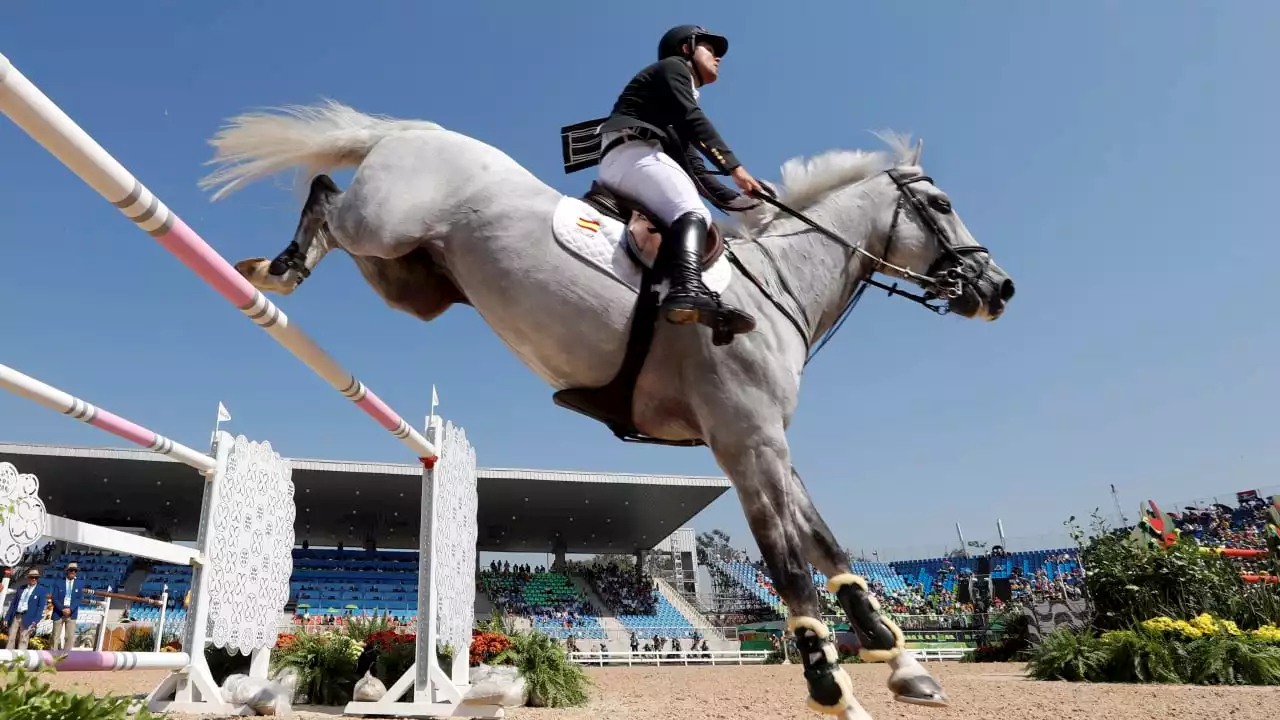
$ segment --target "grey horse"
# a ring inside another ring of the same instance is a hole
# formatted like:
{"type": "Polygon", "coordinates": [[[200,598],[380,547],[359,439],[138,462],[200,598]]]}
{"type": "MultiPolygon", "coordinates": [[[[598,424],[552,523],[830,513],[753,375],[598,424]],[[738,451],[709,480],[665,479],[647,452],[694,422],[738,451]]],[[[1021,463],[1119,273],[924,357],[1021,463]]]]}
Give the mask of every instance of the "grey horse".
{"type": "MultiPolygon", "coordinates": [[[[849,719],[867,718],[838,659],[811,574],[811,564],[824,574],[860,641],[862,658],[891,665],[888,687],[898,701],[941,707],[950,702],[939,684],[905,649],[902,631],[886,616],[815,507],[791,462],[786,431],[796,407],[801,374],[816,342],[832,330],[876,272],[924,287],[922,304],[931,297],[955,315],[992,320],[999,318],[1013,294],[1013,282],[969,233],[945,194],[921,171],[921,145],[887,133],[888,151],[834,151],[784,164],[776,198],[792,213],[763,202],[721,227],[733,264],[720,296],[758,318],[757,329],[719,346],[708,328],[657,322],[630,397],[633,427],[657,441],[707,445],[734,487],[788,617],[804,666],[810,708],[849,719]]],[[[553,230],[553,219],[566,198],[495,147],[427,121],[370,116],[333,101],[247,113],[230,119],[213,138],[215,170],[200,182],[216,200],[255,180],[297,167],[310,189],[293,242],[276,259],[252,258],[237,263],[238,270],[263,292],[292,293],[332,248],[347,251],[372,289],[394,308],[429,322],[455,303],[471,305],[524,363],[557,391],[608,385],[624,360],[639,290],[569,252],[553,230]],[[356,166],[350,186],[342,192],[323,170],[356,166]]]]}

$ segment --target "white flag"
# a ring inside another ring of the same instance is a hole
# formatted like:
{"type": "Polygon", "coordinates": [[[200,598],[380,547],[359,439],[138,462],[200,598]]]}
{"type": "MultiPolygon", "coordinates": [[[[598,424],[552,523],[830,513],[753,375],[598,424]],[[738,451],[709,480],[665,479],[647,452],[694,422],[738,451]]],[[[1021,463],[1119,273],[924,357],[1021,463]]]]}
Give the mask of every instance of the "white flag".
{"type": "Polygon", "coordinates": [[[219,402],[218,411],[217,422],[227,422],[231,420],[231,416],[229,412],[221,402],[219,402]]]}
{"type": "Polygon", "coordinates": [[[431,403],[432,407],[437,406],[439,403],[438,397],[434,383],[432,386],[432,396],[431,403]]]}

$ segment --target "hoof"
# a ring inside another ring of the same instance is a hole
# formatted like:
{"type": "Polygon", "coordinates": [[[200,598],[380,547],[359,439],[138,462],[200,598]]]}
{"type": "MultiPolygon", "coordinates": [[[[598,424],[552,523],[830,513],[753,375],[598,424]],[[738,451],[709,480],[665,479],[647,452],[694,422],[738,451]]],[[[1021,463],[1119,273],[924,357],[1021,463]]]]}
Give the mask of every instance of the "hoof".
{"type": "Polygon", "coordinates": [[[948,697],[936,680],[928,674],[907,677],[896,680],[891,676],[889,686],[896,701],[916,705],[931,707],[948,707],[950,703],[948,697]]]}
{"type": "Polygon", "coordinates": [[[287,296],[295,290],[298,284],[296,281],[290,282],[279,276],[272,276],[269,271],[271,261],[260,257],[241,260],[234,264],[234,268],[258,290],[265,293],[274,293],[287,296]]]}

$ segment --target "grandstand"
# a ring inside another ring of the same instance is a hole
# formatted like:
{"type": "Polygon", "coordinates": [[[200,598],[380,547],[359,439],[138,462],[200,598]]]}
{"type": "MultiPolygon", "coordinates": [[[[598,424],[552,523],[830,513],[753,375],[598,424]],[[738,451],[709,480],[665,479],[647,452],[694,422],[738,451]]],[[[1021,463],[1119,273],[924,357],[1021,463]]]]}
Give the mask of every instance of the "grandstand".
{"type": "MultiPolygon", "coordinates": [[[[1050,577],[1069,573],[1077,567],[1075,559],[1058,560],[1058,558],[1074,558],[1075,548],[1060,548],[1056,549],[1009,553],[1006,557],[994,557],[990,559],[990,577],[995,578],[1008,578],[1016,573],[1034,576],[1037,570],[1044,569],[1050,577]]],[[[917,560],[897,561],[889,564],[898,576],[930,588],[945,568],[950,568],[951,574],[976,572],[977,568],[975,558],[952,557],[917,560]]]]}
{"type": "MultiPolygon", "coordinates": [[[[375,614],[409,621],[417,612],[417,552],[421,482],[421,465],[292,459],[298,510],[294,533],[303,547],[295,549],[288,610],[294,617],[375,614]]],[[[637,554],[652,548],[730,488],[725,478],[711,477],[480,468],[478,472],[478,550],[482,552],[553,554],[559,568],[568,554],[637,554]],[[650,502],[657,491],[665,502],[650,502]]],[[[202,489],[186,467],[147,451],[0,443],[0,459],[40,476],[42,497],[50,514],[180,542],[195,541],[202,489]]],[[[586,639],[625,638],[632,629],[641,634],[690,631],[696,625],[669,600],[651,588],[652,608],[640,613],[607,607],[579,573],[540,573],[516,584],[483,586],[476,611],[486,613],[507,593],[518,593],[530,623],[556,636],[586,639]]],[[[179,623],[192,576],[189,568],[118,557],[101,560],[96,553],[57,558],[45,572],[60,570],[71,557],[80,558],[81,574],[92,587],[157,599],[167,586],[171,597],[168,618],[179,623]]],[[[114,603],[111,618],[155,621],[157,609],[114,603]]]]}
{"type": "MultiPolygon", "coordinates": [[[[731,626],[783,618],[787,613],[765,568],[738,555],[733,559],[701,558],[700,572],[712,579],[713,592],[700,592],[696,581],[683,576],[672,584],[646,574],[636,575],[631,564],[585,565],[565,562],[567,554],[629,557],[655,547],[729,487],[724,479],[519,470],[480,470],[479,551],[553,553],[555,570],[492,565],[478,574],[477,614],[495,607],[555,637],[607,644],[611,650],[627,650],[631,639],[706,637],[713,642],[726,642],[708,618],[731,626]],[[650,502],[656,486],[663,495],[663,503],[650,502]]],[[[415,545],[420,468],[408,465],[295,461],[294,478],[298,500],[297,537],[326,547],[296,547],[287,611],[296,619],[377,614],[408,622],[415,616],[418,602],[417,552],[400,546],[415,545]],[[375,549],[343,548],[343,542],[375,549]]],[[[185,518],[199,504],[198,487],[180,476],[188,469],[145,452],[0,444],[0,458],[38,474],[50,513],[180,540],[198,518],[185,518]],[[97,482],[93,494],[82,491],[88,482],[97,482]]],[[[888,562],[853,562],[852,571],[867,578],[888,611],[901,615],[957,617],[972,610],[959,601],[958,581],[977,570],[976,558],[953,556],[888,562]]],[[[168,587],[167,632],[179,632],[185,619],[184,601],[191,584],[190,568],[62,546],[45,568],[42,583],[52,588],[69,562],[76,562],[88,587],[156,598],[168,587]]],[[[1218,506],[1189,509],[1173,519],[1179,531],[1210,547],[1265,547],[1258,522],[1267,504],[1255,497],[1242,499],[1240,508],[1218,506]]],[[[1010,578],[1014,600],[1050,590],[1053,580],[1076,581],[1080,568],[1073,549],[1061,548],[1012,553],[991,559],[991,578],[1010,578]]],[[[149,623],[158,620],[157,608],[113,604],[113,615],[149,623]]],[[[840,615],[835,599],[825,588],[826,577],[811,568],[826,613],[840,615]]],[[[688,550],[672,549],[667,560],[688,550]]]]}
{"type": "Polygon", "coordinates": [[[293,550],[294,571],[290,583],[290,600],[298,614],[370,614],[387,615],[405,621],[416,614],[418,595],[418,552],[308,549],[293,550]]]}
{"type": "Polygon", "coordinates": [[[93,550],[84,550],[60,553],[47,568],[41,582],[52,587],[60,578],[64,577],[67,566],[74,561],[78,565],[77,575],[90,587],[117,588],[123,586],[133,561],[132,557],[93,550]]]}
{"type": "Polygon", "coordinates": [[[479,574],[480,588],[500,610],[527,618],[534,627],[555,638],[606,639],[598,610],[589,600],[584,592],[573,584],[571,577],[563,573],[541,571],[523,572],[499,571],[491,569],[479,574]]]}
{"type": "Polygon", "coordinates": [[[182,604],[184,598],[191,588],[193,574],[191,567],[161,563],[153,565],[135,594],[142,597],[159,599],[167,588],[169,595],[169,607],[176,607],[182,604]]]}
{"type": "Polygon", "coordinates": [[[656,601],[656,606],[652,614],[622,614],[617,616],[618,621],[629,631],[634,633],[640,638],[650,638],[660,634],[666,637],[683,637],[692,634],[694,630],[692,623],[667,599],[659,595],[656,601]]]}

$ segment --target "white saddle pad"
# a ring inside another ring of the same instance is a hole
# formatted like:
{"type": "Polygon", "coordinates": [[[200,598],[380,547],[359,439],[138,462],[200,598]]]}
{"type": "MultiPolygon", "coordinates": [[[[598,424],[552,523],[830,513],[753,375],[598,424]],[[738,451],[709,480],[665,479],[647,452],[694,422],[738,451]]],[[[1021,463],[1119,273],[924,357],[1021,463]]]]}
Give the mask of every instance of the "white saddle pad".
{"type": "MultiPolygon", "coordinates": [[[[558,243],[573,255],[638,291],[642,277],[642,266],[632,259],[625,246],[625,227],[621,222],[604,215],[584,201],[574,197],[562,196],[553,215],[553,233],[558,243]]],[[[711,292],[722,293],[728,287],[732,274],[728,258],[722,253],[703,274],[704,283],[711,292]]]]}

